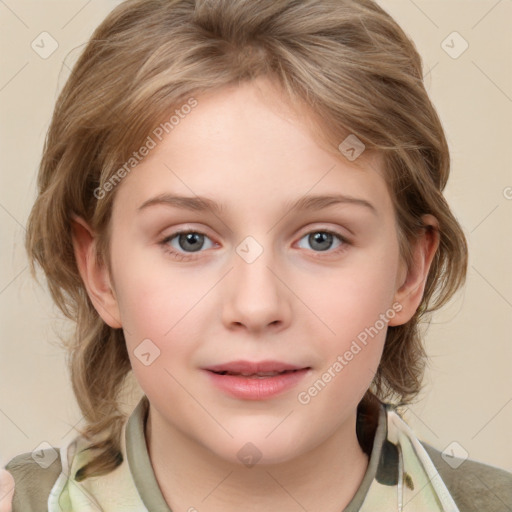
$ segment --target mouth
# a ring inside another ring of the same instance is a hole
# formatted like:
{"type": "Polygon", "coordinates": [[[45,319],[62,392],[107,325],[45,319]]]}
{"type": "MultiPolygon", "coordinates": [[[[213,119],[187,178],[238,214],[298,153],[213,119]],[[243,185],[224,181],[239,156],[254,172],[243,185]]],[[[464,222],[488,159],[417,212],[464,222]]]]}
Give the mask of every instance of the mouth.
{"type": "Polygon", "coordinates": [[[268,360],[256,362],[241,360],[221,364],[210,366],[203,369],[221,375],[233,375],[247,377],[272,377],[286,373],[290,373],[311,368],[305,367],[279,361],[268,360]]]}
{"type": "Polygon", "coordinates": [[[295,387],[312,369],[308,366],[304,367],[276,361],[251,362],[247,361],[235,361],[202,369],[209,375],[212,383],[220,390],[236,398],[246,400],[261,400],[271,398],[295,387]]]}
{"type": "Polygon", "coordinates": [[[280,375],[298,372],[299,370],[288,370],[269,372],[245,373],[241,372],[225,371],[215,371],[209,370],[219,375],[226,375],[239,376],[247,378],[265,378],[274,377],[280,375]]]}

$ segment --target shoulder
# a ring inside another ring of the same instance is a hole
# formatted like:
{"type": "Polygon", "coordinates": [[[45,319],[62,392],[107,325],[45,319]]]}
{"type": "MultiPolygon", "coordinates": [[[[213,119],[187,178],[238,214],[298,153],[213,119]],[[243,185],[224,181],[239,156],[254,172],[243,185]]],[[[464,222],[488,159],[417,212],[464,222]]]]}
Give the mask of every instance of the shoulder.
{"type": "Polygon", "coordinates": [[[426,443],[421,442],[461,512],[510,512],[512,508],[512,474],[502,469],[472,460],[449,457],[448,463],[443,457],[440,451],[426,443]]]}
{"type": "Polygon", "coordinates": [[[62,470],[59,452],[52,448],[48,448],[37,452],[31,452],[22,454],[15,457],[9,461],[5,468],[14,478],[15,483],[12,512],[26,512],[47,510],[47,503],[50,492],[62,470]]]}

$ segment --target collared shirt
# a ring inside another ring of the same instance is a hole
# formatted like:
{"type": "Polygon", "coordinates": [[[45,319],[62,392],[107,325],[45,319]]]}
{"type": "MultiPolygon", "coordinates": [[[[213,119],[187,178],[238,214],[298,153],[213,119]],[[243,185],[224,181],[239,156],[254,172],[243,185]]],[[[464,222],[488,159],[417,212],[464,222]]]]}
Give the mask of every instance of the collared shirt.
{"type": "MultiPolygon", "coordinates": [[[[97,511],[112,512],[172,512],[163,497],[155,477],[147,449],[144,432],[149,402],[143,397],[123,427],[122,440],[123,462],[111,473],[77,482],[72,476],[87,462],[90,453],[82,450],[88,443],[80,436],[60,450],[62,470],[50,493],[48,504],[49,512],[97,511]]],[[[388,406],[380,404],[379,417],[368,467],[358,490],[344,512],[401,512],[410,502],[415,505],[407,508],[416,512],[459,512],[458,508],[425,449],[402,419],[388,406]]],[[[201,504],[195,504],[197,509],[201,510],[201,504]]]]}
{"type": "MultiPolygon", "coordinates": [[[[408,426],[390,406],[379,402],[376,407],[358,408],[357,429],[358,439],[364,451],[370,455],[367,470],[355,495],[342,512],[512,512],[512,473],[469,459],[464,460],[453,458],[418,440],[408,426]]],[[[146,446],[145,427],[149,406],[148,398],[144,395],[123,426],[121,441],[122,464],[108,474],[77,481],[75,475],[89,460],[91,453],[86,449],[90,443],[80,436],[61,448],[42,450],[48,453],[27,453],[16,456],[5,467],[15,478],[13,512],[120,512],[172,512],[164,499],[157,482],[146,446]],[[51,465],[41,464],[41,460],[53,460],[51,465]],[[52,459],[57,450],[61,458],[52,459]]],[[[205,510],[203,503],[191,505],[190,510],[205,510]]]]}

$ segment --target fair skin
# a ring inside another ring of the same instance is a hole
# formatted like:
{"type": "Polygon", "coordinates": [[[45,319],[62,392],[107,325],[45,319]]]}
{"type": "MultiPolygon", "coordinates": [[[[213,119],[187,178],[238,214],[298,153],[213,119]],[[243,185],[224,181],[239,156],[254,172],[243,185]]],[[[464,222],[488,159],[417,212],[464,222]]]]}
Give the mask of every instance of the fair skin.
{"type": "MultiPolygon", "coordinates": [[[[204,512],[255,511],[270,510],[340,512],[354,496],[367,469],[368,459],[356,441],[356,407],[371,383],[383,350],[386,331],[385,327],[307,404],[298,402],[298,393],[309,389],[351,344],[357,336],[397,303],[402,307],[388,323],[397,326],[410,320],[421,300],[428,271],[438,243],[437,237],[426,231],[414,248],[414,264],[407,269],[399,256],[394,210],[377,155],[361,154],[362,169],[321,147],[300,115],[287,106],[279,91],[262,78],[254,82],[196,97],[199,104],[117,187],[111,222],[110,257],[112,273],[94,258],[95,234],[82,218],[74,224],[75,256],[89,296],[104,321],[113,328],[123,328],[134,374],[151,405],[145,435],[154,472],[167,504],[175,511],[196,508],[204,512]],[[240,359],[252,361],[278,360],[309,369],[298,385],[276,396],[260,400],[246,400],[230,396],[214,387],[202,367],[240,359]],[[222,211],[193,211],[162,203],[140,206],[161,194],[207,197],[223,205],[222,211]],[[290,210],[290,204],[304,196],[336,194],[361,199],[312,210],[290,210]],[[248,235],[255,239],[264,252],[250,264],[235,250],[248,235]],[[146,367],[133,353],[145,338],[158,347],[161,355],[146,367]],[[247,442],[256,446],[261,457],[253,467],[243,465],[236,454],[247,442]],[[193,250],[182,237],[172,236],[179,228],[204,235],[193,250]],[[331,243],[316,244],[311,233],[335,233],[331,243]],[[169,248],[181,254],[171,257],[169,248]]],[[[423,221],[434,226],[437,221],[427,214],[423,221]]]]}
{"type": "Polygon", "coordinates": [[[12,503],[14,492],[14,479],[12,475],[8,471],[4,469],[0,469],[0,512],[12,512],[12,503]]]}

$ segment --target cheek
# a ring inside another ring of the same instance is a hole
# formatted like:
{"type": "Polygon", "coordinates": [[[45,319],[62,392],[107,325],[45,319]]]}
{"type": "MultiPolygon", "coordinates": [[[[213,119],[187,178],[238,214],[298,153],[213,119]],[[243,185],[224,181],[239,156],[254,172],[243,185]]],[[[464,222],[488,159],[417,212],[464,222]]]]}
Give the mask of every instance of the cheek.
{"type": "Polygon", "coordinates": [[[194,352],[197,348],[197,340],[205,338],[200,335],[200,323],[197,318],[201,309],[198,299],[201,295],[188,288],[185,293],[161,284],[154,287],[149,279],[130,281],[130,287],[123,299],[123,304],[120,309],[128,352],[132,361],[132,367],[136,376],[142,387],[158,385],[159,381],[169,379],[165,371],[169,371],[178,378],[192,368],[194,352]],[[157,354],[149,369],[140,359],[141,353],[157,354]],[[154,378],[159,374],[161,378],[154,378]]]}
{"type": "MultiPolygon", "coordinates": [[[[160,393],[163,386],[173,386],[173,380],[169,373],[181,381],[186,373],[193,368],[194,361],[193,357],[200,341],[205,339],[200,330],[203,324],[198,320],[206,317],[205,306],[213,280],[199,273],[174,271],[170,273],[167,265],[148,264],[143,255],[134,251],[116,267],[116,288],[120,313],[127,347],[135,377],[144,391],[150,396],[160,393]]],[[[175,392],[179,392],[178,385],[175,392]]]]}
{"type": "Polygon", "coordinates": [[[195,340],[202,339],[194,329],[199,322],[195,322],[198,308],[193,307],[198,301],[198,292],[194,293],[191,286],[182,291],[178,278],[172,287],[161,281],[160,276],[154,276],[152,270],[143,275],[126,280],[127,285],[122,291],[122,300],[120,300],[120,311],[127,348],[135,377],[144,392],[151,397],[160,396],[164,390],[174,396],[180,395],[180,387],[176,382],[183,382],[188,371],[192,370],[192,356],[197,347],[195,340]]]}
{"type": "Polygon", "coordinates": [[[385,341],[389,321],[395,317],[399,305],[394,304],[395,283],[398,260],[398,248],[393,242],[393,238],[389,237],[374,251],[353,260],[353,264],[331,273],[329,280],[316,280],[323,285],[309,288],[308,303],[322,321],[318,326],[320,336],[312,337],[323,364],[311,390],[304,389],[303,403],[310,401],[320,415],[322,404],[333,403],[341,404],[351,403],[355,406],[362,397],[372,381],[379,365],[385,341]],[[323,397],[317,400],[315,393],[321,390],[323,397]]]}
{"type": "MultiPolygon", "coordinates": [[[[148,257],[147,250],[132,251],[128,258],[118,258],[118,264],[115,271],[115,278],[117,298],[123,326],[128,332],[138,336],[161,338],[174,329],[181,323],[189,321],[190,315],[194,315],[194,309],[199,300],[206,294],[211,286],[211,282],[198,272],[181,272],[174,262],[174,270],[170,270],[169,263],[162,254],[156,253],[152,248],[151,253],[152,258],[148,257]]],[[[122,254],[123,246],[121,239],[117,246],[118,254],[122,254]]]]}
{"type": "Polygon", "coordinates": [[[377,257],[362,258],[355,264],[331,273],[328,280],[324,280],[322,287],[309,287],[308,299],[328,327],[333,335],[345,341],[355,338],[360,333],[376,324],[382,330],[381,319],[382,315],[386,315],[386,320],[395,313],[392,307],[395,290],[397,259],[393,254],[380,253],[377,257]]]}
{"type": "Polygon", "coordinates": [[[297,399],[310,418],[330,418],[329,422],[319,421],[317,427],[321,429],[333,428],[342,421],[347,411],[355,409],[372,382],[379,365],[386,338],[388,323],[396,314],[392,301],[393,297],[392,278],[375,265],[361,274],[353,272],[340,273],[332,281],[331,285],[316,296],[310,295],[310,300],[316,303],[321,318],[329,328],[320,327],[322,335],[309,337],[321,362],[313,378],[298,390],[297,399]]]}

